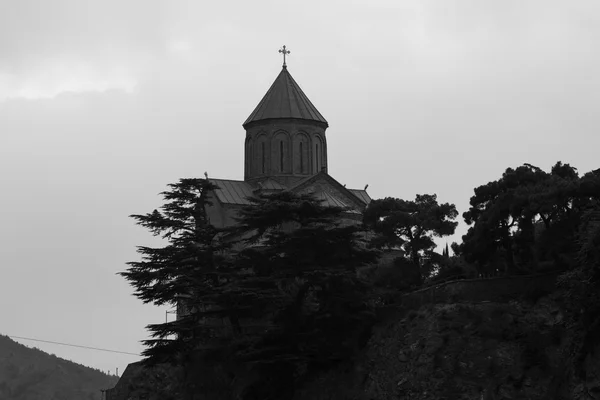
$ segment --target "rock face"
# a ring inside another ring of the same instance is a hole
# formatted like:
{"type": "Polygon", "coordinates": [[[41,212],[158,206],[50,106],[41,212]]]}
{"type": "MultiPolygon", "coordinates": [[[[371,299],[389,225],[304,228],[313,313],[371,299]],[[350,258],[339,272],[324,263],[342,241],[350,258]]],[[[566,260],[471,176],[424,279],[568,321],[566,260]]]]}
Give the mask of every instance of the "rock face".
{"type": "Polygon", "coordinates": [[[371,398],[449,399],[513,399],[517,398],[540,399],[550,399],[562,390],[566,395],[566,376],[562,366],[569,352],[564,339],[565,328],[561,324],[560,312],[556,313],[557,318],[549,311],[552,307],[547,306],[542,313],[539,306],[528,310],[518,304],[485,303],[481,304],[449,304],[430,306],[409,314],[405,319],[388,327],[390,331],[383,337],[374,339],[368,353],[369,361],[375,366],[370,375],[364,390],[371,398]]]}
{"type": "Polygon", "coordinates": [[[390,399],[433,400],[482,399],[486,400],[515,399],[587,399],[600,394],[600,352],[589,353],[584,361],[585,377],[577,376],[571,368],[574,346],[578,333],[569,327],[557,301],[546,296],[534,303],[514,301],[506,303],[483,302],[428,305],[412,311],[376,331],[364,352],[363,359],[353,368],[331,372],[305,387],[295,399],[390,399]]]}

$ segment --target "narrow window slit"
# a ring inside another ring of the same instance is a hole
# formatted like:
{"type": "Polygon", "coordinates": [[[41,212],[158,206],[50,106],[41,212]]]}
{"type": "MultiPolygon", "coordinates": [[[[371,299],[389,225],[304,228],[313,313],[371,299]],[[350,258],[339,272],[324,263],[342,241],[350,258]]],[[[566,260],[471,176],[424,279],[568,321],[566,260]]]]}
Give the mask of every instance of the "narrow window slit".
{"type": "Polygon", "coordinates": [[[284,157],[283,148],[284,144],[283,141],[280,141],[280,172],[283,172],[284,168],[284,157]]]}
{"type": "Polygon", "coordinates": [[[262,172],[264,175],[265,171],[265,142],[261,143],[262,159],[262,172]]]}
{"type": "Polygon", "coordinates": [[[301,142],[300,141],[299,146],[300,168],[300,172],[303,173],[303,143],[301,142]]]}

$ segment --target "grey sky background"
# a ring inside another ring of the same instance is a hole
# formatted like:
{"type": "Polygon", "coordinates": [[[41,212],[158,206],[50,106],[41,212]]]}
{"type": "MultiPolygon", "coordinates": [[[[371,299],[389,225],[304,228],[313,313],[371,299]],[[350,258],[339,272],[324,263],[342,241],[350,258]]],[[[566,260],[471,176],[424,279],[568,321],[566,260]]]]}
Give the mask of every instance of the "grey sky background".
{"type": "MultiPolygon", "coordinates": [[[[285,43],[292,52],[288,59],[289,71],[328,121],[329,173],[347,187],[361,188],[368,183],[370,196],[414,199],[415,194],[437,193],[440,201],[454,203],[462,214],[467,208],[473,188],[499,178],[504,170],[528,162],[547,170],[558,160],[573,164],[582,173],[599,167],[600,41],[600,3],[592,0],[502,0],[227,1],[0,0],[0,258],[0,333],[140,353],[146,324],[164,321],[165,309],[141,304],[118,273],[128,261],[138,260],[134,246],[156,244],[156,240],[126,216],[151,211],[161,205],[160,191],[181,177],[201,177],[205,170],[211,177],[243,179],[244,122],[282,68],[278,48],[285,43]]],[[[62,357],[104,370],[122,370],[137,357],[21,341],[62,357]]],[[[466,231],[462,223],[452,242],[466,231]]]]}

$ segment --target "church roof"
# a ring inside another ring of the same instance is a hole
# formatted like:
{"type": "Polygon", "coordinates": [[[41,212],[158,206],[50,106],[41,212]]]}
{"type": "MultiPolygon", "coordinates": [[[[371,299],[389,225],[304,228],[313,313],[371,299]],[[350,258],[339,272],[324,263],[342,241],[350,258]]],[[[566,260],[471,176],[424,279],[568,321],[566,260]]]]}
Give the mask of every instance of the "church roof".
{"type": "Polygon", "coordinates": [[[211,179],[208,180],[218,187],[214,192],[218,200],[223,204],[228,204],[245,205],[252,204],[246,199],[253,196],[252,187],[247,182],[221,179],[211,179]]]}
{"type": "Polygon", "coordinates": [[[288,189],[292,191],[295,191],[302,187],[309,185],[313,182],[321,177],[334,184],[340,190],[349,194],[350,196],[355,198],[359,203],[363,203],[365,206],[369,204],[371,200],[370,196],[367,194],[366,190],[354,189],[349,189],[342,185],[336,180],[325,172],[322,171],[316,174],[305,178],[297,182],[288,189]]]}
{"type": "Polygon", "coordinates": [[[292,118],[297,119],[309,120],[323,123],[328,126],[327,122],[321,114],[310,101],[292,77],[285,66],[284,67],[258,105],[243,124],[244,127],[248,124],[252,122],[270,119],[292,118]]]}
{"type": "MultiPolygon", "coordinates": [[[[242,181],[210,178],[209,181],[218,187],[213,191],[219,202],[223,204],[238,205],[249,205],[248,197],[252,197],[256,188],[246,181],[242,181]]],[[[288,188],[273,179],[269,178],[261,183],[263,190],[277,191],[282,190],[295,190],[315,179],[315,174],[295,184],[288,188]]],[[[335,206],[344,208],[348,208],[349,204],[344,201],[325,192],[322,192],[316,197],[323,201],[326,206],[335,206]]],[[[344,188],[341,190],[346,190],[367,206],[372,200],[365,190],[344,188]]],[[[339,188],[343,187],[338,183],[339,188]]],[[[331,181],[336,181],[330,177],[331,181]]]]}
{"type": "Polygon", "coordinates": [[[283,185],[271,178],[269,178],[259,183],[259,187],[262,189],[267,190],[274,190],[274,191],[287,189],[287,187],[283,185]]]}
{"type": "Polygon", "coordinates": [[[345,212],[356,214],[360,214],[360,212],[353,209],[347,204],[341,200],[333,196],[326,192],[322,192],[315,197],[322,201],[321,205],[328,207],[339,207],[347,210],[345,212]]]}
{"type": "Polygon", "coordinates": [[[348,189],[349,191],[361,200],[367,205],[371,202],[371,199],[366,190],[354,189],[348,189]]]}

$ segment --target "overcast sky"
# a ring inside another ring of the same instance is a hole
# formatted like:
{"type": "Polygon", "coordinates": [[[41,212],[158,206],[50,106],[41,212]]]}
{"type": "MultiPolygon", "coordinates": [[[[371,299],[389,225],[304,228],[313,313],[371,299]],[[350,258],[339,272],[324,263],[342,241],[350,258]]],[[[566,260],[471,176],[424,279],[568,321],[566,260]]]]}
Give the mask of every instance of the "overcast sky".
{"type": "MultiPolygon", "coordinates": [[[[243,124],[282,68],[278,50],[284,43],[290,50],[289,71],[330,124],[328,131],[329,174],[352,189],[369,185],[370,196],[414,199],[415,194],[437,193],[440,201],[455,203],[460,213],[466,211],[473,188],[499,178],[505,169],[527,162],[548,170],[558,159],[576,166],[582,173],[599,167],[600,128],[600,4],[595,0],[413,0],[229,1],[69,0],[0,0],[0,241],[0,333],[140,353],[146,324],[164,321],[165,309],[142,305],[118,273],[126,268],[125,262],[139,260],[134,246],[154,243],[150,235],[126,216],[151,211],[161,205],[160,190],[182,177],[201,177],[205,170],[211,177],[243,179],[243,124]]],[[[105,370],[122,370],[137,357],[22,341],[62,357],[105,370]]],[[[462,223],[457,238],[466,230],[462,223]]]]}

